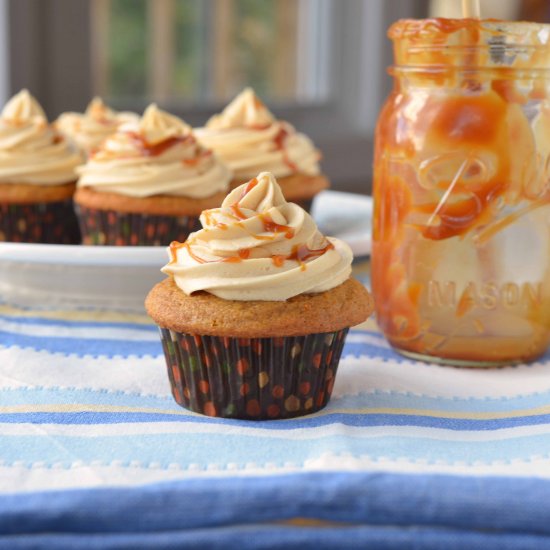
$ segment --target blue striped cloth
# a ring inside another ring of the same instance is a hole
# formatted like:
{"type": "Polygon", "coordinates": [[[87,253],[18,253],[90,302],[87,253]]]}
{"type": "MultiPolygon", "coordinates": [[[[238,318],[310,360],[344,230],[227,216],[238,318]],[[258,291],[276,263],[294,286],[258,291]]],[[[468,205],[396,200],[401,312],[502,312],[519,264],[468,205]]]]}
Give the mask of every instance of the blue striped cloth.
{"type": "Polygon", "coordinates": [[[550,548],[550,354],[535,364],[491,370],[451,369],[409,361],[395,354],[371,324],[350,332],[329,406],[318,413],[294,420],[253,422],[206,418],[181,409],[172,399],[157,330],[144,315],[120,311],[27,309],[0,303],[0,548],[342,548],[550,548]]]}

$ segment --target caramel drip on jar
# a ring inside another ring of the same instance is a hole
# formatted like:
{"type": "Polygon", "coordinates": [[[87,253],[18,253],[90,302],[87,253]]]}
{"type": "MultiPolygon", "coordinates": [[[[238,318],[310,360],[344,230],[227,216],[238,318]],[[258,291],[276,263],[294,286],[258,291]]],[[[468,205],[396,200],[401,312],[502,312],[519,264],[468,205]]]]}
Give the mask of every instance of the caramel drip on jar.
{"type": "MultiPolygon", "coordinates": [[[[499,42],[502,32],[494,23],[470,19],[454,20],[437,19],[396,23],[390,30],[396,54],[395,87],[380,114],[377,126],[374,171],[374,217],[371,279],[379,328],[396,348],[442,358],[489,361],[532,358],[546,349],[548,341],[548,317],[529,289],[546,283],[532,282],[526,291],[513,280],[512,261],[502,257],[509,237],[504,234],[500,240],[492,238],[521,219],[545,240],[546,221],[529,214],[550,203],[546,185],[550,154],[547,143],[548,113],[548,46],[535,39],[538,27],[512,27],[506,41],[499,42]],[[509,337],[517,328],[529,326],[530,335],[509,337]],[[525,55],[512,56],[517,47],[524,47],[525,55]],[[515,33],[523,32],[521,44],[515,42],[515,33]],[[496,41],[485,41],[493,33],[496,41]]],[[[513,267],[524,280],[523,268],[518,261],[513,267]]]]}

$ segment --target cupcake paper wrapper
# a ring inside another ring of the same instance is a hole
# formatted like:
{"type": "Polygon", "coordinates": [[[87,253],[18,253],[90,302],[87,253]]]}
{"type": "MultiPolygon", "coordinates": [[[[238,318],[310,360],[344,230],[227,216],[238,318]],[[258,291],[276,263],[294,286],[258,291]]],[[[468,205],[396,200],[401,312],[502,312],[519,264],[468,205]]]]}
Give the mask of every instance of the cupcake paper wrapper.
{"type": "Polygon", "coordinates": [[[80,244],[80,233],[72,199],[62,201],[45,203],[17,204],[0,203],[0,241],[58,244],[80,244]]]}
{"type": "Polygon", "coordinates": [[[121,213],[110,210],[93,209],[78,205],[77,209],[82,235],[83,244],[93,245],[146,246],[166,245],[175,240],[181,242],[185,241],[190,233],[200,229],[201,225],[198,217],[190,216],[180,216],[154,215],[134,213],[121,213]]]}
{"type": "Polygon", "coordinates": [[[339,361],[348,329],[335,332],[283,338],[235,338],[193,335],[178,333],[161,328],[161,338],[166,359],[173,395],[177,403],[192,411],[210,416],[256,420],[289,418],[309,414],[321,409],[329,402],[339,361]]]}

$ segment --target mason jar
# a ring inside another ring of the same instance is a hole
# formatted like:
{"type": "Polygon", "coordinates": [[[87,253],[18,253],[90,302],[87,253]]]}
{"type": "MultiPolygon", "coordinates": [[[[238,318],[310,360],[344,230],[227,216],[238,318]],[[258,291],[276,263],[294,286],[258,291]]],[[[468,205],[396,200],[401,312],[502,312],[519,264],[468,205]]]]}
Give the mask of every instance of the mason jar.
{"type": "Polygon", "coordinates": [[[541,24],[467,19],[398,20],[388,31],[394,45],[393,89],[379,116],[375,137],[372,281],[378,325],[392,346],[401,353],[412,358],[461,366],[493,366],[528,361],[544,354],[550,339],[550,26],[541,24]]]}

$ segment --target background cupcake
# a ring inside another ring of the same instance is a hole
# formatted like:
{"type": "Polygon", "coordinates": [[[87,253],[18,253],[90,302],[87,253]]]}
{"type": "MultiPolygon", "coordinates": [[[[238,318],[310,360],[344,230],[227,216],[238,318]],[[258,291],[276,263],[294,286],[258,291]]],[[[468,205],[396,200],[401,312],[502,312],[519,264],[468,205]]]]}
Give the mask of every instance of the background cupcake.
{"type": "Polygon", "coordinates": [[[129,112],[117,112],[107,107],[99,97],[95,97],[89,104],[84,113],[71,112],[67,112],[60,115],[54,124],[57,129],[77,146],[78,149],[86,156],[88,156],[98,149],[101,144],[106,138],[117,130],[122,124],[129,123],[135,123],[140,119],[137,114],[129,112]]]}
{"type": "Polygon", "coordinates": [[[48,122],[44,111],[26,89],[13,96],[5,106],[0,116],[0,241],[73,244],[81,241],[72,202],[77,176],[75,168],[83,162],[82,158],[48,122]]]}
{"type": "Polygon", "coordinates": [[[250,88],[246,88],[219,114],[212,117],[204,127],[195,131],[200,141],[213,150],[226,162],[234,173],[233,188],[247,181],[261,171],[266,170],[274,174],[288,201],[297,203],[309,211],[314,195],[329,186],[327,178],[321,174],[319,164],[320,154],[308,137],[296,131],[292,125],[287,122],[277,120],[250,88]]]}
{"type": "Polygon", "coordinates": [[[164,244],[174,239],[185,240],[190,233],[200,227],[199,217],[202,210],[219,205],[225,195],[231,176],[229,169],[208,150],[197,143],[189,125],[151,104],[137,124],[125,124],[107,138],[81,169],[77,192],[75,196],[84,244],[131,245],[153,245],[164,244]]]}
{"type": "Polygon", "coordinates": [[[174,397],[181,405],[206,415],[254,419],[284,418],[308,414],[324,407],[330,398],[340,356],[349,327],[365,321],[372,310],[371,296],[358,281],[350,278],[352,252],[344,242],[320,234],[312,218],[298,205],[286,202],[273,176],[262,172],[258,177],[232,191],[219,208],[203,212],[201,219],[204,229],[195,233],[184,243],[174,243],[170,246],[171,262],[162,270],[171,276],[153,288],[146,300],[147,311],[159,326],[174,397]]]}

